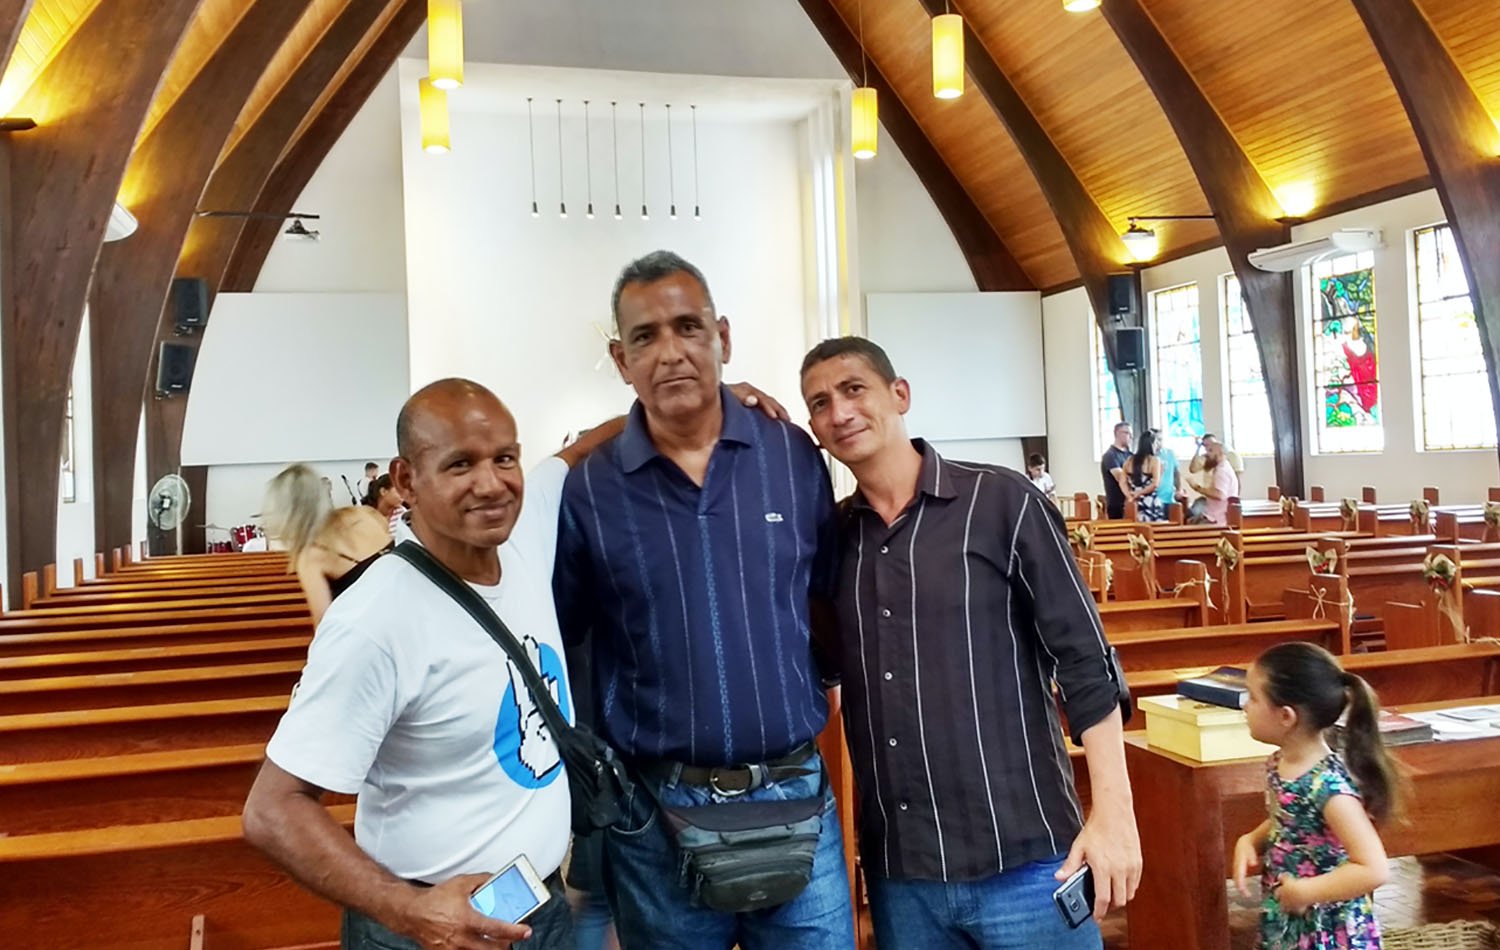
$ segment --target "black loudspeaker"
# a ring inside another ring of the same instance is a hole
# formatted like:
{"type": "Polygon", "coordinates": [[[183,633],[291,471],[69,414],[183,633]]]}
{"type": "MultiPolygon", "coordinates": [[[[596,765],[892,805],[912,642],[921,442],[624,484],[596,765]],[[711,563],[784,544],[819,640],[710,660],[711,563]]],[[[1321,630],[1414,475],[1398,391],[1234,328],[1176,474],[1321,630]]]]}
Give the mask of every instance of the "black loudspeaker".
{"type": "Polygon", "coordinates": [[[205,326],[208,316],[209,305],[207,283],[203,278],[177,278],[172,281],[171,292],[175,331],[180,334],[192,332],[205,326]]]}
{"type": "Polygon", "coordinates": [[[158,397],[188,392],[192,377],[196,356],[196,348],[185,344],[163,342],[160,346],[156,387],[158,397]]]}
{"type": "Polygon", "coordinates": [[[1115,330],[1115,368],[1119,370],[1138,370],[1145,366],[1145,331],[1138,327],[1120,327],[1115,330]]]}
{"type": "Polygon", "coordinates": [[[1113,315],[1125,315],[1137,312],[1137,279],[1135,274],[1114,274],[1107,277],[1108,287],[1109,313],[1113,315]]]}

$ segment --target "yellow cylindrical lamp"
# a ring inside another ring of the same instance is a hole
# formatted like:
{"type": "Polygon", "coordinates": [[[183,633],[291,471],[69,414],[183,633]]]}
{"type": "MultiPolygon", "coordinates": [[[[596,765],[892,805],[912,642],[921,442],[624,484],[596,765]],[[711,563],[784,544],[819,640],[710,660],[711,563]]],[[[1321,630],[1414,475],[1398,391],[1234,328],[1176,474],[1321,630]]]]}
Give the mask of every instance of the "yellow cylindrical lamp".
{"type": "Polygon", "coordinates": [[[433,86],[443,91],[462,87],[464,76],[464,53],[461,0],[429,0],[427,25],[428,35],[428,55],[429,77],[433,86]]]}
{"type": "Polygon", "coordinates": [[[964,26],[962,16],[950,13],[935,16],[932,21],[932,53],[933,89],[935,97],[941,99],[952,99],[960,97],[964,90],[964,26]]]}
{"type": "Polygon", "coordinates": [[[1076,13],[1080,13],[1090,11],[1097,8],[1101,5],[1101,0],[1064,0],[1063,6],[1066,11],[1076,13]]]}
{"type": "Polygon", "coordinates": [[[853,92],[851,104],[851,140],[853,156],[857,159],[868,159],[876,156],[878,145],[878,119],[877,90],[872,87],[858,87],[853,92]]]}
{"type": "Polygon", "coordinates": [[[422,78],[419,82],[419,105],[422,147],[424,151],[433,154],[447,153],[451,149],[449,116],[446,90],[437,87],[429,78],[422,78]]]}

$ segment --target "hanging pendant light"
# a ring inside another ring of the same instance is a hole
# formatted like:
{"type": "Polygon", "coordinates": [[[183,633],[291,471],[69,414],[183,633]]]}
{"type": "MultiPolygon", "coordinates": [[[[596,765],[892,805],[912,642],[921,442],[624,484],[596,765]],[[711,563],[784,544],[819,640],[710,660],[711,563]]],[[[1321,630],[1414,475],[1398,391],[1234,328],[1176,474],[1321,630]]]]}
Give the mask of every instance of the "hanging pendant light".
{"type": "Polygon", "coordinates": [[[694,197],[694,221],[701,221],[701,206],[699,200],[699,177],[698,140],[696,118],[696,105],[690,105],[692,121],[694,197]]]}
{"type": "Polygon", "coordinates": [[[666,112],[669,176],[669,218],[675,221],[677,217],[675,201],[675,180],[671,118],[671,107],[668,103],[665,108],[666,112]]]}
{"type": "Polygon", "coordinates": [[[859,34],[862,68],[862,85],[853,91],[851,102],[851,137],[852,153],[856,159],[871,159],[878,153],[878,114],[877,91],[868,83],[868,64],[863,41],[862,1],[858,6],[859,34]]]}
{"type": "Polygon", "coordinates": [[[1127,230],[1121,234],[1121,239],[1134,261],[1140,263],[1149,261],[1156,257],[1159,247],[1157,235],[1153,230],[1141,226],[1132,218],[1127,230]]]}
{"type": "Polygon", "coordinates": [[[1066,11],[1074,13],[1088,12],[1097,8],[1101,5],[1102,0],[1063,0],[1063,6],[1066,11]]]}
{"type": "Polygon", "coordinates": [[[621,220],[623,216],[621,208],[620,199],[619,163],[618,146],[617,101],[611,101],[612,143],[614,171],[614,192],[615,198],[613,215],[615,220],[621,220]]]}
{"type": "Polygon", "coordinates": [[[462,87],[464,76],[464,56],[461,0],[428,0],[428,54],[429,76],[434,86],[445,91],[462,87]]]}
{"type": "Polygon", "coordinates": [[[424,151],[431,154],[443,154],[448,152],[451,147],[447,95],[445,91],[433,85],[429,78],[421,78],[419,82],[419,107],[421,131],[421,143],[424,151]]]}
{"type": "Polygon", "coordinates": [[[640,113],[641,169],[642,203],[641,210],[641,221],[649,221],[649,215],[646,198],[646,142],[644,120],[644,102],[639,102],[640,113]]]}
{"type": "Polygon", "coordinates": [[[585,126],[586,180],[586,220],[594,220],[594,208],[592,198],[591,153],[591,135],[589,123],[589,100],[584,100],[585,126]]]}
{"type": "Polygon", "coordinates": [[[960,97],[964,90],[964,25],[962,15],[946,12],[932,19],[932,63],[934,96],[939,99],[954,99],[960,97]]]}
{"type": "Polygon", "coordinates": [[[528,128],[530,167],[531,199],[531,216],[535,218],[539,217],[539,210],[537,198],[534,134],[533,97],[527,97],[528,113],[528,128]]]}
{"type": "Polygon", "coordinates": [[[561,107],[562,99],[558,98],[556,102],[558,157],[558,171],[560,206],[560,218],[566,219],[568,215],[565,201],[563,144],[561,107]]]}

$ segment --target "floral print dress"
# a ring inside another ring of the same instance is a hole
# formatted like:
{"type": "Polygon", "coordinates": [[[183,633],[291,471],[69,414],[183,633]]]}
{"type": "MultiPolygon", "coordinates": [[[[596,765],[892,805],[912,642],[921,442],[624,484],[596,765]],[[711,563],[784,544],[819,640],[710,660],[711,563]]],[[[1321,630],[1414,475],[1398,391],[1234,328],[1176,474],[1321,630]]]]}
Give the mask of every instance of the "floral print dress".
{"type": "Polygon", "coordinates": [[[1370,894],[1352,900],[1311,905],[1303,914],[1291,915],[1282,909],[1272,888],[1283,873],[1304,879],[1330,872],[1348,861],[1346,849],[1324,822],[1323,811],[1330,798],[1340,794],[1361,798],[1342,758],[1333,752],[1299,777],[1285,782],[1278,772],[1279,751],[1267,760],[1267,804],[1273,826],[1263,858],[1261,936],[1263,950],[1378,950],[1382,944],[1370,894]]]}

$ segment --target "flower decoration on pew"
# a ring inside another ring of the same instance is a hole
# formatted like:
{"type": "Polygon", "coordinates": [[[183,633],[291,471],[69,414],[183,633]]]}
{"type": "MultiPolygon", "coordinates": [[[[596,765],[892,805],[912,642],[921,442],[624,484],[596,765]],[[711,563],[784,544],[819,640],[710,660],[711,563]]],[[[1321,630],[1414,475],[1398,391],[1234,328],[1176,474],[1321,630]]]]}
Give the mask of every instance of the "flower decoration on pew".
{"type": "Polygon", "coordinates": [[[1237,567],[1240,557],[1240,553],[1228,539],[1221,537],[1215,544],[1214,549],[1216,564],[1221,570],[1232,571],[1237,567]]]}
{"type": "Polygon", "coordinates": [[[1312,546],[1308,546],[1305,550],[1306,557],[1311,571],[1315,574],[1335,574],[1338,561],[1337,551],[1332,549],[1321,551],[1312,546]]]}
{"type": "Polygon", "coordinates": [[[1418,529],[1417,533],[1427,533],[1431,524],[1430,503],[1424,499],[1411,501],[1410,514],[1414,529],[1418,529]]]}
{"type": "Polygon", "coordinates": [[[1291,520],[1295,513],[1297,506],[1297,498],[1283,495],[1280,499],[1280,510],[1287,524],[1290,524],[1291,520]]]}
{"type": "Polygon", "coordinates": [[[1486,525],[1490,527],[1500,527],[1500,503],[1492,502],[1487,502],[1484,507],[1484,511],[1483,515],[1486,525]]]}
{"type": "Polygon", "coordinates": [[[1086,524],[1080,524],[1069,531],[1068,538],[1070,543],[1074,545],[1081,550],[1087,550],[1091,549],[1093,538],[1093,534],[1086,524]]]}
{"type": "Polygon", "coordinates": [[[1348,497],[1341,499],[1339,505],[1339,512],[1346,530],[1353,530],[1357,527],[1359,506],[1357,499],[1348,497]]]}
{"type": "Polygon", "coordinates": [[[1429,555],[1424,559],[1422,567],[1422,577],[1431,589],[1440,594],[1445,594],[1452,589],[1457,577],[1457,566],[1453,560],[1444,554],[1435,553],[1429,555]]]}
{"type": "Polygon", "coordinates": [[[1138,563],[1144,564],[1153,554],[1150,538],[1142,534],[1129,534],[1128,543],[1130,556],[1138,563]]]}

